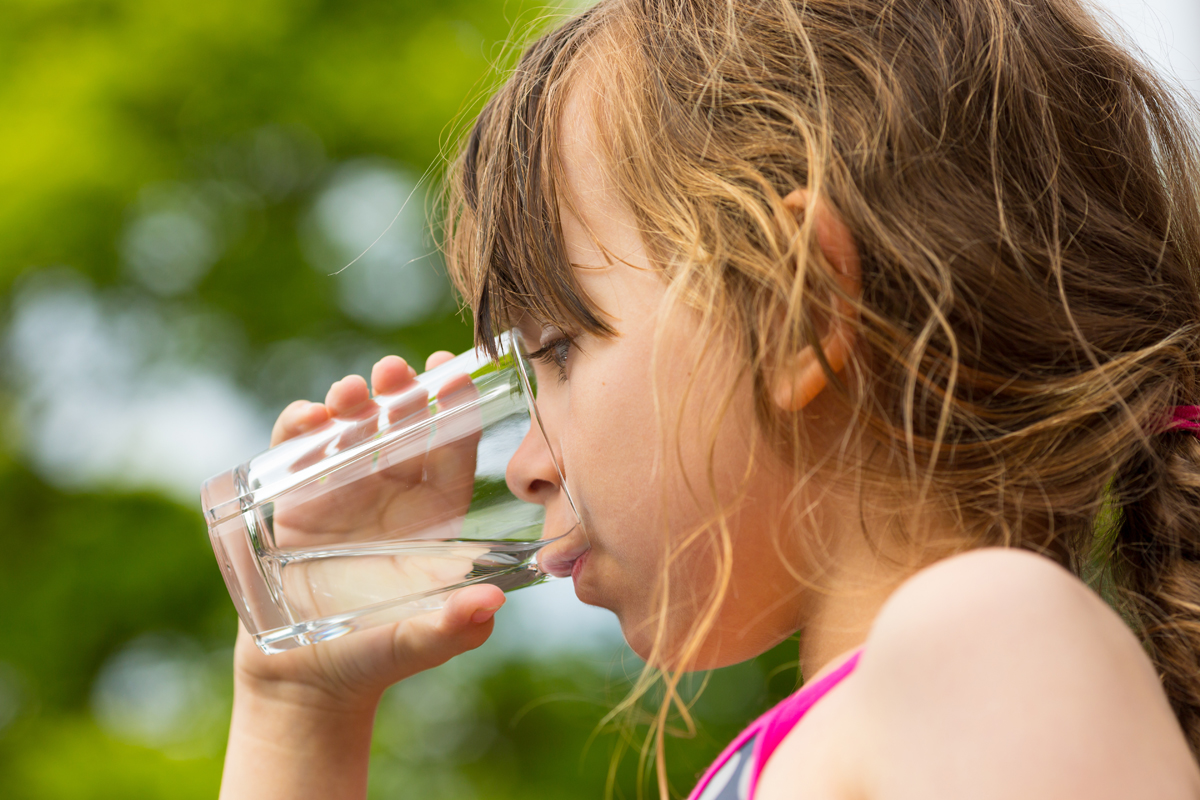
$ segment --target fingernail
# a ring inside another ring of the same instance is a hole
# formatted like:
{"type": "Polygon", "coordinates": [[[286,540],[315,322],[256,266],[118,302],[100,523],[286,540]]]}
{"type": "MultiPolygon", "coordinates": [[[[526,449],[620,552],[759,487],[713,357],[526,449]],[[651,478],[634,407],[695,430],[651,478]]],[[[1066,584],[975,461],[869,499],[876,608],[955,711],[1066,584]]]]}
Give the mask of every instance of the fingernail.
{"type": "Polygon", "coordinates": [[[481,624],[492,618],[500,606],[478,609],[471,617],[471,621],[476,624],[481,624]]]}

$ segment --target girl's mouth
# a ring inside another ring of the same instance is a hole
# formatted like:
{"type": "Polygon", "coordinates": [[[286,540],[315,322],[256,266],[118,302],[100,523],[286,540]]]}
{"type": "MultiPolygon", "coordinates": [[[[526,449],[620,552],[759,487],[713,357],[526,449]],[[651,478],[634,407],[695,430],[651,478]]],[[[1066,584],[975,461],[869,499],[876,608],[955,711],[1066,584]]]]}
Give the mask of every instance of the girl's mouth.
{"type": "Polygon", "coordinates": [[[577,581],[590,552],[590,548],[580,555],[572,562],[571,575],[573,581],[577,581]]]}
{"type": "Polygon", "coordinates": [[[555,577],[564,577],[577,575],[590,549],[590,545],[581,527],[577,526],[561,538],[545,546],[538,554],[538,566],[541,571],[555,577]]]}

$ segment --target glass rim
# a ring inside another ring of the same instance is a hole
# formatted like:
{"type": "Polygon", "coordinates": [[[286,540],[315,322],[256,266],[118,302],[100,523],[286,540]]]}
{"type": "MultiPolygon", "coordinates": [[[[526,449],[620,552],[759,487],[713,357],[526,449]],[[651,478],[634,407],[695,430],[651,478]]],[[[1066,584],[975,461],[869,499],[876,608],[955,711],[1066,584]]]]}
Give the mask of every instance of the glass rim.
{"type": "MultiPolygon", "coordinates": [[[[563,492],[576,522],[575,527],[582,527],[582,518],[569,491],[563,469],[548,436],[536,402],[536,394],[526,368],[528,353],[523,336],[519,330],[514,328],[499,334],[497,341],[507,333],[518,349],[518,356],[515,360],[519,380],[530,411],[531,424],[536,424],[543,440],[551,455],[551,459],[559,479],[559,487],[563,492]]],[[[555,538],[561,538],[565,534],[555,538]]]]}

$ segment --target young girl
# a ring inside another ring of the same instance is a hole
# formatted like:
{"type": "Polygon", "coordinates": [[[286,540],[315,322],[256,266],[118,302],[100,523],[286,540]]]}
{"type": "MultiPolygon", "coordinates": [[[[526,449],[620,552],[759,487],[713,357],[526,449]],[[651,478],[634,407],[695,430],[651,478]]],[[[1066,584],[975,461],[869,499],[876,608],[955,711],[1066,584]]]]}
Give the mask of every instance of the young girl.
{"type": "MultiPolygon", "coordinates": [[[[473,310],[479,344],[512,325],[538,347],[538,407],[564,477],[530,446],[508,468],[513,492],[563,515],[567,481],[586,529],[569,542],[578,597],[617,614],[630,647],[667,676],[668,702],[680,674],[748,660],[798,631],[805,687],[747,730],[701,780],[693,795],[707,798],[1180,798],[1200,796],[1200,287],[1200,151],[1176,99],[1072,0],[604,0],[536,41],[478,119],[451,177],[445,239],[451,274],[473,310]]],[[[235,703],[222,798],[362,797],[375,704],[386,686],[483,643],[505,597],[492,585],[458,592],[441,613],[267,658],[242,633],[236,648],[235,703]]],[[[353,376],[333,385],[324,404],[293,403],[279,419],[276,442],[372,401],[366,380],[353,376]]],[[[373,391],[391,392],[412,378],[410,367],[392,356],[374,367],[373,391]]]]}

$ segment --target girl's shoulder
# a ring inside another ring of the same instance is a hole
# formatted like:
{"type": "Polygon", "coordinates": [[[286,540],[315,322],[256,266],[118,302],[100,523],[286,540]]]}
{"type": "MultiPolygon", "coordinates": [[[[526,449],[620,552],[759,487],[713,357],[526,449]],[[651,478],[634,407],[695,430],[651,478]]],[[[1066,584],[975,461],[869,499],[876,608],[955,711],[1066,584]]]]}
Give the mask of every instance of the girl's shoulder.
{"type": "Polygon", "coordinates": [[[917,573],[892,594],[873,625],[847,698],[853,710],[857,773],[866,796],[1123,797],[1200,797],[1200,774],[1148,658],[1123,620],[1080,580],[1045,557],[1017,550],[983,549],[946,559],[917,573]]]}

